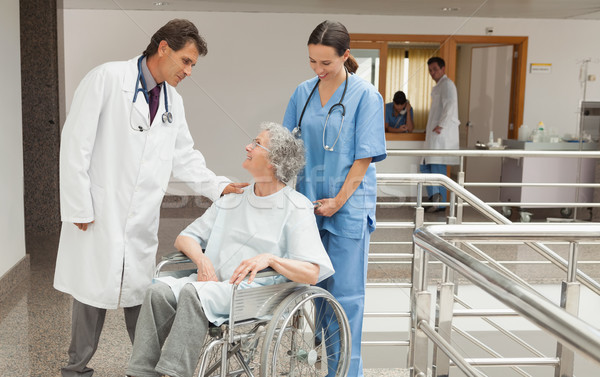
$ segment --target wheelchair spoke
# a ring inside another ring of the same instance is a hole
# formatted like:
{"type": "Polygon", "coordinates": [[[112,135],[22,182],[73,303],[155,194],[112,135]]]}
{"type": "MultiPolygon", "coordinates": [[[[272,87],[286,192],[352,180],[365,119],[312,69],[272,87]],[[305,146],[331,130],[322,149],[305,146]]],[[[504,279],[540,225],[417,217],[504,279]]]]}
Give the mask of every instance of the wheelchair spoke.
{"type": "Polygon", "coordinates": [[[339,377],[344,376],[347,370],[350,345],[349,340],[350,335],[347,320],[340,305],[328,292],[316,287],[308,287],[299,294],[283,301],[275,312],[273,317],[267,328],[261,355],[261,377],[276,377],[325,376],[334,375],[339,377]]]}

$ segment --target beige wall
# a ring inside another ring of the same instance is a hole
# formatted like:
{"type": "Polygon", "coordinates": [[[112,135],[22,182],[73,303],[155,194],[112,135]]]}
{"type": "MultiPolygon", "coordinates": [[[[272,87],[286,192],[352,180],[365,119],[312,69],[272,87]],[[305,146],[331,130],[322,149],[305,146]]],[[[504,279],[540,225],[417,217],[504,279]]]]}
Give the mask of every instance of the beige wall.
{"type": "MultiPolygon", "coordinates": [[[[579,40],[600,34],[600,21],[574,20],[480,19],[476,18],[371,16],[340,15],[192,12],[111,11],[64,10],[65,50],[65,96],[68,109],[75,88],[85,73],[98,64],[115,59],[128,59],[141,52],[155,29],[173,17],[184,17],[194,21],[208,41],[209,54],[199,61],[192,77],[183,82],[178,89],[185,101],[188,121],[198,147],[205,155],[209,164],[217,173],[228,175],[236,179],[248,179],[240,165],[244,155],[243,146],[256,132],[256,125],[263,120],[281,121],[288,99],[297,84],[313,75],[308,64],[306,41],[313,28],[324,19],[335,19],[343,22],[351,33],[368,33],[461,34],[484,35],[486,26],[493,26],[495,35],[529,36],[528,61],[536,63],[552,63],[552,73],[548,75],[527,74],[524,123],[535,124],[541,120],[565,133],[576,131],[578,105],[582,91],[578,79],[581,59],[592,58],[590,73],[600,75],[600,43],[583,44],[579,40]]],[[[588,87],[587,100],[600,100],[600,82],[591,82],[588,87]]]]}

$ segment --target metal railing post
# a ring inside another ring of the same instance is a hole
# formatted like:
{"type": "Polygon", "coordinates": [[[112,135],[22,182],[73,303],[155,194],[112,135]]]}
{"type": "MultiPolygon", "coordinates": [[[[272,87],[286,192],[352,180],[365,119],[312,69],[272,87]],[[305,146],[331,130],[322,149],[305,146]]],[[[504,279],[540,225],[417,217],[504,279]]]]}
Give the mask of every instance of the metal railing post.
{"type": "MultiPolygon", "coordinates": [[[[413,257],[411,273],[411,283],[410,299],[411,315],[414,315],[417,302],[416,296],[418,292],[422,290],[422,280],[424,276],[422,269],[423,264],[421,263],[424,256],[424,251],[413,243],[413,257]]],[[[417,194],[416,201],[417,205],[415,211],[415,229],[421,227],[424,222],[424,209],[422,206],[423,182],[419,182],[417,185],[417,194]]],[[[409,333],[409,349],[407,355],[407,364],[409,367],[414,364],[415,346],[415,338],[414,336],[415,320],[413,319],[410,324],[409,333]]]]}
{"type": "Polygon", "coordinates": [[[429,354],[428,356],[429,344],[429,340],[427,334],[418,326],[421,321],[429,322],[431,309],[431,293],[427,291],[420,291],[416,293],[415,303],[416,305],[413,311],[412,326],[411,332],[413,335],[414,349],[411,362],[409,365],[411,377],[423,376],[427,376],[429,354]]]}
{"type": "Polygon", "coordinates": [[[415,212],[415,229],[420,227],[423,225],[424,221],[424,209],[422,206],[423,182],[419,182],[417,185],[417,195],[416,202],[417,204],[415,212]]]}
{"type": "MultiPolygon", "coordinates": [[[[462,187],[464,187],[465,182],[464,161],[464,156],[460,156],[460,166],[457,178],[457,183],[462,187]]],[[[463,207],[464,209],[462,197],[461,199],[460,196],[457,200],[457,209],[456,211],[457,223],[462,223],[463,215],[463,207]]]]}
{"type": "Polygon", "coordinates": [[[415,354],[415,328],[416,320],[414,317],[418,307],[418,300],[417,298],[420,292],[427,290],[427,275],[426,271],[428,256],[420,247],[413,245],[413,258],[411,275],[411,283],[412,281],[410,300],[410,306],[413,319],[410,324],[409,335],[409,341],[410,345],[408,353],[408,361],[407,365],[411,366],[414,362],[415,354]]]}
{"type": "MultiPolygon", "coordinates": [[[[568,267],[567,280],[562,282],[561,289],[561,297],[560,306],[573,315],[578,316],[579,311],[580,293],[580,284],[576,281],[576,277],[578,256],[578,243],[571,241],[569,251],[569,263],[568,267]]],[[[559,360],[559,364],[555,369],[555,377],[572,377],[574,372],[574,351],[561,343],[557,341],[557,348],[556,355],[559,360]]]]}
{"type": "MultiPolygon", "coordinates": [[[[445,282],[438,285],[437,296],[437,309],[435,319],[435,328],[439,335],[449,343],[451,343],[452,321],[453,315],[454,293],[454,284],[450,282],[445,282]]],[[[450,367],[450,359],[444,352],[440,352],[437,346],[434,346],[433,351],[433,362],[434,364],[432,368],[433,373],[433,377],[442,376],[448,376],[450,367]]]]}

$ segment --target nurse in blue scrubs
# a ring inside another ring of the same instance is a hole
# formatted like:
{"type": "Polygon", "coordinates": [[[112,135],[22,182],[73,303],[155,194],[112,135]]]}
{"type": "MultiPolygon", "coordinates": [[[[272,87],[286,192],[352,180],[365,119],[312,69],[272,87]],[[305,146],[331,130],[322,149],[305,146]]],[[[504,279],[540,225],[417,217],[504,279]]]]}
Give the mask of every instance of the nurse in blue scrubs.
{"type": "MultiPolygon", "coordinates": [[[[350,38],[345,26],[338,22],[324,21],[315,28],[308,40],[308,52],[310,64],[317,76],[300,84],[292,94],[282,123],[304,141],[306,149],[306,165],[298,176],[296,189],[313,201],[321,238],[336,271],[334,275],[319,284],[333,294],[343,307],[350,322],[352,337],[352,355],[348,376],[363,376],[361,354],[361,339],[370,234],[375,228],[376,176],[375,163],[386,158],[383,99],[373,85],[355,75],[358,65],[350,53],[350,38]]],[[[329,355],[336,350],[328,350],[329,355]]]]}

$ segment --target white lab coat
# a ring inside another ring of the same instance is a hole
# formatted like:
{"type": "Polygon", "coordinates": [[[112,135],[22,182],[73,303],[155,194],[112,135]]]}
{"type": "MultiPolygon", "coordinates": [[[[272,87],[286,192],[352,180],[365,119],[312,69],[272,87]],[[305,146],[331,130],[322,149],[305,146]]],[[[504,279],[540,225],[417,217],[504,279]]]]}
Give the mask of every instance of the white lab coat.
{"type": "MultiPolygon", "coordinates": [[[[173,124],[161,122],[165,107],[162,90],[158,111],[150,129],[144,132],[135,131],[129,125],[137,71],[137,57],[126,62],[112,62],[101,65],[88,73],[76,90],[70,112],[62,132],[60,156],[60,191],[62,228],[57,259],[54,283],[55,288],[71,295],[80,302],[96,307],[109,309],[134,306],[142,303],[144,292],[152,279],[158,242],[157,234],[159,222],[160,205],[171,176],[188,184],[197,193],[216,200],[229,181],[223,177],[218,177],[207,168],[202,154],[193,148],[193,142],[185,118],[182,99],[173,87],[167,85],[169,108],[173,115],[173,124]],[[72,223],[85,223],[95,221],[84,233],[72,223]]],[[[140,92],[134,105],[133,116],[147,116],[150,108],[140,92]]]]}
{"type": "MultiPolygon", "coordinates": [[[[445,74],[433,88],[431,93],[432,99],[426,130],[426,137],[424,149],[441,150],[455,150],[459,149],[459,135],[458,102],[456,86],[445,74]],[[432,131],[438,125],[443,128],[439,135],[432,131]]],[[[447,156],[424,157],[424,163],[429,164],[437,164],[454,165],[458,164],[458,158],[447,156]]]]}

